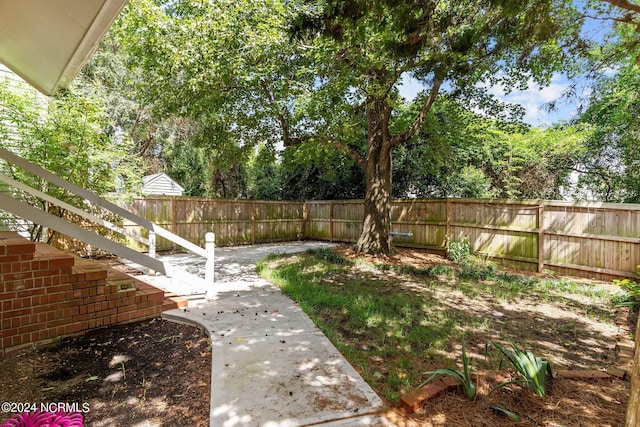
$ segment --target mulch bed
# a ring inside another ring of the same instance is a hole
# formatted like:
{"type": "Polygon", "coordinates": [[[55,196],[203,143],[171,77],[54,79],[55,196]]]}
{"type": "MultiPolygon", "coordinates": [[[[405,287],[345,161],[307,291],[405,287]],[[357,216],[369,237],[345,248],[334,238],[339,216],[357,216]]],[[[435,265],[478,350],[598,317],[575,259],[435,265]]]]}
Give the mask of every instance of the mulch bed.
{"type": "MultiPolygon", "coordinates": [[[[0,359],[0,402],[33,403],[37,405],[56,403],[78,404],[78,408],[89,408],[83,414],[85,426],[209,426],[211,370],[211,348],[209,340],[204,332],[192,326],[157,319],[102,331],[80,338],[63,340],[55,346],[17,352],[0,359]]],[[[9,418],[11,413],[0,413],[0,421],[9,418]]]]}
{"type": "Polygon", "coordinates": [[[548,394],[545,398],[537,396],[528,389],[515,385],[497,391],[489,395],[492,388],[501,383],[514,377],[506,371],[497,372],[484,372],[474,378],[479,387],[477,400],[473,402],[466,399],[461,392],[449,392],[431,400],[412,415],[390,412],[386,416],[398,427],[437,427],[452,426],[485,427],[532,426],[559,427],[563,426],[584,427],[624,426],[627,401],[629,396],[629,381],[619,379],[579,381],[562,378],[556,378],[548,382],[548,394]],[[521,421],[517,424],[498,411],[493,409],[497,404],[517,414],[521,421]]]}

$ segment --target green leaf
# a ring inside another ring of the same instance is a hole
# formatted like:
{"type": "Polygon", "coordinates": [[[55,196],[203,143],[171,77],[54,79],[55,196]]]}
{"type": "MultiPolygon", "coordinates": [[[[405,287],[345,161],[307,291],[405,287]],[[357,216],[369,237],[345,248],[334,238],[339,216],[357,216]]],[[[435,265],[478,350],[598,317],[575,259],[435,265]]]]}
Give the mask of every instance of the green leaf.
{"type": "Polygon", "coordinates": [[[424,372],[423,375],[430,375],[430,377],[418,387],[422,387],[432,381],[438,376],[448,376],[457,380],[463,388],[463,391],[468,400],[474,401],[477,393],[476,387],[471,377],[470,369],[465,347],[464,338],[462,341],[462,350],[463,370],[462,372],[457,370],[446,368],[448,369],[440,369],[433,371],[424,372]]]}
{"type": "Polygon", "coordinates": [[[496,412],[506,416],[512,421],[516,423],[520,422],[521,420],[519,416],[515,413],[507,409],[503,406],[499,404],[491,405],[491,409],[496,412]]]}
{"type": "MultiPolygon", "coordinates": [[[[503,346],[497,343],[491,342],[491,344],[497,349],[510,361],[521,376],[521,382],[526,383],[538,396],[546,396],[546,375],[553,376],[550,364],[539,357],[536,357],[530,350],[524,351],[520,350],[515,343],[512,342],[513,351],[508,350],[503,346]]],[[[515,382],[508,382],[493,389],[492,392],[497,389],[515,382]]]]}

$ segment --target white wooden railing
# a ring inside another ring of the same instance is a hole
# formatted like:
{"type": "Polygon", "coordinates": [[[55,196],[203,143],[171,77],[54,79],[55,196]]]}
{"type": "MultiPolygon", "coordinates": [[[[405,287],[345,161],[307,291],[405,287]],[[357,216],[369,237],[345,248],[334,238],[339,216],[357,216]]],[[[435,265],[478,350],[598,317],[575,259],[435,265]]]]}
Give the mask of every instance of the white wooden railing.
{"type": "Polygon", "coordinates": [[[116,225],[97,216],[64,202],[0,173],[0,181],[23,192],[39,198],[92,222],[105,227],[143,244],[148,247],[148,255],[138,252],[123,245],[22,202],[0,192],[0,209],[32,222],[46,227],[109,252],[160,273],[167,274],[165,263],[155,258],[155,246],[156,234],[206,259],[205,280],[209,285],[214,283],[214,246],[215,237],[212,232],[205,235],[206,247],[202,248],[183,238],[100,197],[94,193],[67,181],[3,148],[0,148],[0,158],[72,193],[83,198],[87,202],[128,220],[148,231],[148,239],[127,231],[116,225]]]}

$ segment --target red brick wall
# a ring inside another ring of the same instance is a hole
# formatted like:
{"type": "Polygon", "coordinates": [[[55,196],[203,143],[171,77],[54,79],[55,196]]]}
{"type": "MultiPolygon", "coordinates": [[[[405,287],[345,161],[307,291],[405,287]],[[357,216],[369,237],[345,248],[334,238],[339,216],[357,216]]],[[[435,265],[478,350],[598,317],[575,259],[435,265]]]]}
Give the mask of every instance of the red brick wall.
{"type": "Polygon", "coordinates": [[[90,330],[116,324],[142,320],[159,316],[162,310],[164,292],[95,262],[78,258],[46,245],[33,243],[12,232],[0,232],[0,355],[22,348],[46,344],[68,336],[80,335],[90,330]]]}

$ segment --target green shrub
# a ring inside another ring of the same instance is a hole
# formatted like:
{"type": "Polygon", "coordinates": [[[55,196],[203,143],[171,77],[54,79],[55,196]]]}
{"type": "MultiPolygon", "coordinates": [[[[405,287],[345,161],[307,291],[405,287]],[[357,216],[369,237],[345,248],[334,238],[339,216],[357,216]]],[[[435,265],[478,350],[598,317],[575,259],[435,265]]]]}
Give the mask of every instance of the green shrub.
{"type": "Polygon", "coordinates": [[[623,279],[621,280],[614,280],[614,284],[618,285],[625,292],[620,297],[616,305],[617,307],[627,306],[631,307],[633,310],[637,310],[640,306],[640,283],[627,279],[623,279]]]}
{"type": "MultiPolygon", "coordinates": [[[[624,291],[624,295],[621,296],[620,301],[615,304],[618,306],[630,306],[636,312],[640,306],[640,283],[629,279],[622,279],[620,280],[613,280],[614,284],[618,285],[624,291]]],[[[640,277],[640,265],[638,265],[637,268],[638,269],[637,273],[640,277]]]]}
{"type": "Polygon", "coordinates": [[[459,241],[452,241],[448,235],[446,238],[446,255],[448,259],[456,263],[460,263],[465,260],[469,259],[471,255],[470,243],[468,237],[464,237],[459,241]]]}
{"type": "Polygon", "coordinates": [[[340,254],[328,248],[320,248],[316,249],[308,249],[307,253],[314,256],[319,259],[328,262],[341,265],[345,265],[351,263],[347,258],[340,254]]]}

